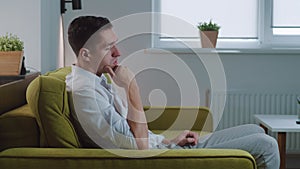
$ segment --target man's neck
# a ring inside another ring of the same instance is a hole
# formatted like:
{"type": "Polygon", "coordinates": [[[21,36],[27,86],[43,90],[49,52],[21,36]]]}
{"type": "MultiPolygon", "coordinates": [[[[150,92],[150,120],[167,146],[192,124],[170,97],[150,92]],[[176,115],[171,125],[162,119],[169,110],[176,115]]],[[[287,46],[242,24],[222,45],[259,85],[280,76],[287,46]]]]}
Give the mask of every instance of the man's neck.
{"type": "Polygon", "coordinates": [[[90,72],[94,74],[95,74],[100,77],[102,74],[103,73],[95,73],[98,72],[94,70],[89,66],[84,64],[78,63],[74,64],[74,65],[80,68],[90,72]]]}

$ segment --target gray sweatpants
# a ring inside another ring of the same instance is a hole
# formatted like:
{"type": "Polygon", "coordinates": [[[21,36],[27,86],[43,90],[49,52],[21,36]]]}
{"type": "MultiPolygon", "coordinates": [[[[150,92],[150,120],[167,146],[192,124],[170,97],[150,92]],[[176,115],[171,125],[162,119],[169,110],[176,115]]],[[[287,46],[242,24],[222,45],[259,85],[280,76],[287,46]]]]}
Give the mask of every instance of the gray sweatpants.
{"type": "Polygon", "coordinates": [[[221,148],[236,149],[240,149],[244,150],[248,152],[255,158],[258,169],[279,169],[280,159],[277,141],[273,138],[264,133],[263,129],[257,125],[251,124],[242,125],[222,130],[214,132],[209,136],[204,137],[199,139],[198,144],[191,148],[221,148]]]}

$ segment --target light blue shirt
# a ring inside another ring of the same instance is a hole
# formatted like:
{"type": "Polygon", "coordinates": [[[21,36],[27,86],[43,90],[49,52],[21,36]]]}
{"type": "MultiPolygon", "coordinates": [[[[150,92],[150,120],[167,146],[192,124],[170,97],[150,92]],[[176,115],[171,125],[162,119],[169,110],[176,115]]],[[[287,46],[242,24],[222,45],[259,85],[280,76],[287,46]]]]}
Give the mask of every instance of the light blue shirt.
{"type": "MultiPolygon", "coordinates": [[[[73,116],[77,122],[84,131],[89,138],[95,143],[102,148],[114,148],[137,149],[136,141],[127,122],[126,118],[128,110],[127,105],[127,101],[120,99],[112,84],[107,83],[107,78],[103,75],[100,77],[90,72],[76,66],[72,66],[72,71],[66,78],[67,91],[71,94],[74,109],[73,116]]],[[[153,134],[150,130],[148,133],[149,139],[149,148],[159,148],[165,136],[153,134]]]]}

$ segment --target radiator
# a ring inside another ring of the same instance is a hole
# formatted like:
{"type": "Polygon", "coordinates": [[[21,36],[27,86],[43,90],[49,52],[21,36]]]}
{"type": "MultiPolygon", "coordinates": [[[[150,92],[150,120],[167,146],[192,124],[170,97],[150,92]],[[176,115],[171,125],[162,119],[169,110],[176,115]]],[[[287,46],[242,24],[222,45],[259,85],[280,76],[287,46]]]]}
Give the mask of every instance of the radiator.
{"type": "MultiPolygon", "coordinates": [[[[207,93],[206,104],[212,111],[214,119],[216,130],[222,129],[243,124],[256,123],[254,116],[254,114],[267,114],[290,115],[297,115],[300,111],[300,107],[297,101],[297,96],[300,96],[300,94],[290,93],[256,93],[244,91],[238,91],[216,92],[212,93],[212,94],[208,91],[207,93]],[[222,107],[220,104],[225,101],[225,105],[224,109],[223,114],[221,117],[222,107]],[[217,126],[218,120],[219,122],[218,126],[217,126]]],[[[300,133],[287,133],[287,152],[300,152],[300,133]]],[[[277,137],[276,133],[269,133],[272,137],[277,137]]]]}

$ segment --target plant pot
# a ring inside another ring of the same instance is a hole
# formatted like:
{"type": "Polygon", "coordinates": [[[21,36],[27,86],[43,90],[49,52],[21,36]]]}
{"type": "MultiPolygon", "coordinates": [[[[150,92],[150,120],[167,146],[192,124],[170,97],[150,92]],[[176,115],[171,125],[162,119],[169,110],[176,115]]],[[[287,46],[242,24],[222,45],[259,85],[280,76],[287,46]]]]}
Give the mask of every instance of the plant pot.
{"type": "Polygon", "coordinates": [[[202,48],[215,48],[216,46],[218,35],[218,31],[200,31],[200,36],[202,48]]]}
{"type": "Polygon", "coordinates": [[[23,51],[0,51],[0,75],[3,76],[13,76],[20,75],[21,67],[22,65],[23,51]]]}

